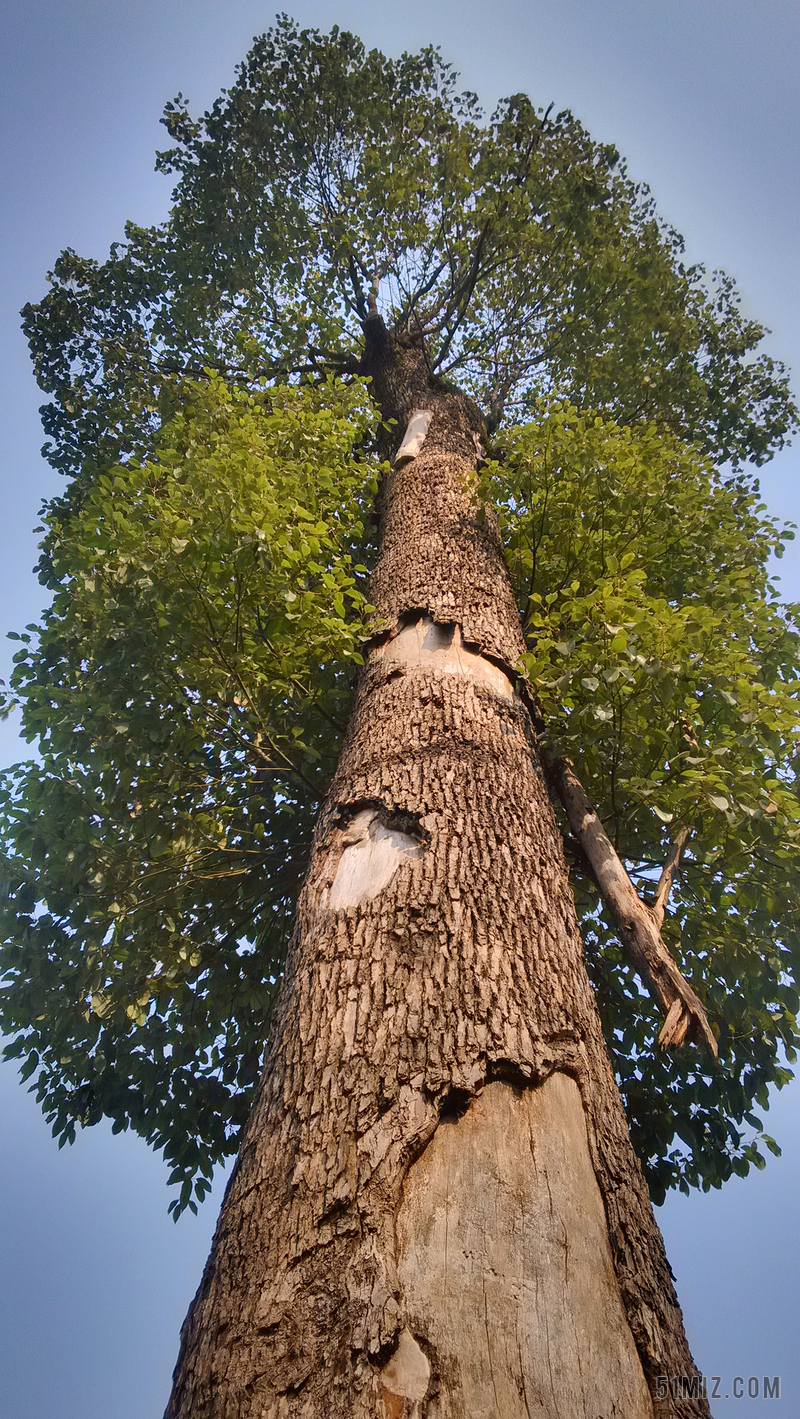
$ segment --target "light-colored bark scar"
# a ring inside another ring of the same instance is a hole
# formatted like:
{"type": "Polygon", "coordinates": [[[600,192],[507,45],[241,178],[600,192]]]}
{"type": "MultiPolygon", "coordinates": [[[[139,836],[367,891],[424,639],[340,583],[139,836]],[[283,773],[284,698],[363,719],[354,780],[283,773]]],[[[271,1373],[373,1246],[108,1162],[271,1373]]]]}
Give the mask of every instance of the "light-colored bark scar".
{"type": "Polygon", "coordinates": [[[411,415],[401,444],[394,458],[394,464],[396,468],[407,462],[412,460],[419,454],[428,432],[432,417],[432,411],[425,409],[414,409],[411,415]]]}
{"type": "Polygon", "coordinates": [[[395,636],[377,648],[373,654],[377,660],[381,660],[389,671],[437,670],[443,673],[467,676],[504,698],[513,699],[514,690],[508,675],[497,665],[483,656],[465,648],[460,627],[454,624],[442,625],[425,616],[411,624],[403,626],[395,636]]]}
{"type": "Polygon", "coordinates": [[[362,810],[355,815],[342,834],[343,849],[328,897],[328,906],[334,910],[357,905],[378,895],[388,884],[397,869],[403,861],[420,857],[425,849],[417,837],[398,828],[386,825],[381,819],[376,809],[370,807],[362,810]]]}
{"type": "Polygon", "coordinates": [[[420,1404],[427,1394],[430,1378],[430,1363],[410,1331],[404,1329],[401,1333],[397,1349],[379,1374],[381,1383],[383,1404],[386,1419],[417,1419],[421,1413],[420,1404]]]}
{"type": "Polygon", "coordinates": [[[539,1087],[518,1092],[503,1082],[490,1083],[457,1122],[441,1122],[426,1150],[408,1172],[397,1220],[398,1268],[404,1310],[413,1333],[425,1340],[437,1382],[436,1419],[582,1419],[653,1419],[652,1404],[626,1315],[611,1257],[605,1211],[590,1157],[582,1100],[575,1081],[558,1072],[539,1087]]]}

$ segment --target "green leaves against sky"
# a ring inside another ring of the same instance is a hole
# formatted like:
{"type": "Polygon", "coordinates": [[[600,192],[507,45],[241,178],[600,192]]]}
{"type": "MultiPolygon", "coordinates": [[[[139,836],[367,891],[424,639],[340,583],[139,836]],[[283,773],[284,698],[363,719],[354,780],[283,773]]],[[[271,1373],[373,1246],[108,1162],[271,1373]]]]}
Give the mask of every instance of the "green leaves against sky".
{"type": "Polygon", "coordinates": [[[765,564],[780,541],[740,464],[767,459],[796,423],[783,369],[758,349],[764,331],[742,317],[732,282],[683,265],[681,239],[664,225],[613,149],[595,144],[570,114],[546,115],[518,95],[486,122],[434,50],[392,62],[336,30],[326,37],[282,22],[254,45],[233,86],[199,122],[176,100],[164,118],[174,146],[159,162],[178,176],[172,217],[162,228],[133,228],[102,266],[64,252],[41,304],[25,309],[52,461],[70,480],[46,513],[41,576],[53,599],[39,630],[23,637],[12,691],[39,759],[7,774],[3,791],[3,1024],[60,1137],[105,1114],[164,1148],[184,1207],[235,1143],[249,1106],[317,805],[333,768],[367,622],[376,417],[357,373],[366,300],[375,280],[386,324],[423,332],[431,367],[473,393],[500,431],[483,486],[498,508],[529,641],[527,664],[558,749],[569,753],[642,888],[660,867],[678,825],[693,830],[666,936],[720,1033],[719,1066],[694,1049],[658,1054],[656,1011],[624,964],[591,885],[574,872],[590,964],[635,1136],[657,1196],[671,1183],[711,1185],[759,1160],[754,1106],[785,1073],[797,1039],[797,625],[772,596],[765,564]]]}
{"type": "Polygon", "coordinates": [[[23,1055],[48,1116],[62,1137],[107,1113],[119,1127],[131,1123],[165,1151],[188,1202],[196,1169],[198,1191],[246,1116],[316,811],[333,768],[365,625],[365,570],[358,557],[375,483],[375,465],[359,451],[376,423],[363,386],[278,387],[254,398],[215,379],[170,390],[179,411],[162,426],[151,462],[132,461],[98,478],[77,512],[56,502],[48,518],[42,568],[54,595],[38,636],[24,635],[13,679],[27,737],[39,743],[40,760],[7,774],[2,791],[5,966],[15,983],[4,1003],[5,1029],[22,1031],[10,1052],[23,1055]]]}

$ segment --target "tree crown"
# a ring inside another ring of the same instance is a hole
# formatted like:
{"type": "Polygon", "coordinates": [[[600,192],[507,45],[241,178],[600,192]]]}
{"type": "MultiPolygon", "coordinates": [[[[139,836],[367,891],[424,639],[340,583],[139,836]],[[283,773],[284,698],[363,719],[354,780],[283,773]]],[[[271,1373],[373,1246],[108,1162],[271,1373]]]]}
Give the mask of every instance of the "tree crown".
{"type": "Polygon", "coordinates": [[[173,213],[161,228],[130,228],[103,265],[63,252],[44,300],[24,313],[38,378],[50,399],[43,412],[51,459],[71,480],[47,511],[40,574],[53,599],[40,627],[23,636],[12,689],[40,758],[4,778],[4,1024],[61,1139],[105,1114],[166,1150],[183,1207],[203,1193],[213,1164],[233,1150],[247,1112],[314,813],[335,763],[360,645],[369,630],[368,577],[381,437],[363,366],[365,321],[379,311],[391,339],[413,343],[439,389],[455,383],[480,403],[497,438],[478,493],[497,505],[530,648],[522,671],[537,691],[554,745],[573,756],[632,873],[645,889],[679,825],[692,833],[667,933],[686,974],[706,999],[720,1040],[719,1066],[692,1050],[659,1054],[653,1010],[628,970],[591,878],[574,864],[588,957],[638,1148],[657,1196],[670,1184],[711,1186],[761,1160],[752,1103],[785,1078],[796,1040],[797,630],[794,611],[779,608],[766,565],[784,535],[766,516],[744,462],[764,462],[797,421],[783,368],[758,350],[764,330],[743,317],[732,280],[684,263],[682,244],[611,147],[596,144],[571,114],[538,111],[524,95],[505,100],[488,121],[434,49],[390,61],[343,32],[300,31],[285,18],[254,44],[231,89],[198,121],[179,97],[164,113],[173,146],[158,163],[176,176],[173,213]]]}

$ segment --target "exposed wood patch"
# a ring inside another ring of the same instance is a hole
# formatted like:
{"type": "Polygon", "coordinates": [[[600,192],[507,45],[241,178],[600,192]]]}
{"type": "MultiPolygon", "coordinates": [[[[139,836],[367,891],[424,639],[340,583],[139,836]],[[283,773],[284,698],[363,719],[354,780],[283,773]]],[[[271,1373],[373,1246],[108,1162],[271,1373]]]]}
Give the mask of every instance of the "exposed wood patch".
{"type": "Polygon", "coordinates": [[[328,905],[334,910],[357,905],[376,896],[387,886],[397,869],[404,860],[420,857],[425,849],[418,838],[383,821],[377,809],[369,807],[358,812],[342,832],[343,849],[328,899],[328,905]]]}
{"type": "Polygon", "coordinates": [[[492,661],[465,648],[460,627],[456,624],[438,624],[428,616],[423,616],[413,623],[403,626],[395,636],[377,648],[374,654],[376,661],[382,661],[388,671],[438,670],[444,673],[468,676],[506,699],[514,699],[514,689],[507,675],[492,661]]]}
{"type": "Polygon", "coordinates": [[[489,1083],[460,1120],[442,1124],[407,1177],[397,1221],[399,1278],[408,1322],[434,1354],[435,1390],[424,1411],[426,1419],[561,1419],[652,1419],[652,1404],[624,1309],[609,1247],[606,1215],[590,1158],[584,1113],[579,1088],[566,1074],[556,1072],[540,1087],[518,1091],[503,1082],[489,1083]]]}
{"type": "Polygon", "coordinates": [[[402,442],[394,458],[394,464],[396,468],[407,462],[412,460],[419,454],[428,432],[432,417],[432,411],[428,409],[414,409],[409,420],[402,442]]]}
{"type": "Polygon", "coordinates": [[[397,1348],[389,1361],[380,1372],[383,1404],[387,1419],[418,1419],[422,1412],[420,1405],[427,1395],[430,1378],[430,1365],[428,1359],[409,1330],[402,1329],[397,1348]]]}

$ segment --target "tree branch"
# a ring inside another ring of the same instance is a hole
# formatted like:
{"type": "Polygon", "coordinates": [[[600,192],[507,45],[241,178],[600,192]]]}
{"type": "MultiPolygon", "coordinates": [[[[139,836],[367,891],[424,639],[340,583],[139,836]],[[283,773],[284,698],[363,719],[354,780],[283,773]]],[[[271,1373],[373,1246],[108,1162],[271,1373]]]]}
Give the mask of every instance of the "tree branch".
{"type": "Polygon", "coordinates": [[[658,1039],[662,1048],[680,1044],[688,1037],[702,1037],[714,1057],[719,1055],[704,1006],[677,966],[663,940],[661,932],[668,896],[684,845],[689,835],[688,829],[682,828],[677,835],[657,887],[655,903],[652,908],[640,898],[582,786],[569,759],[555,757],[545,750],[542,757],[545,769],[564,807],[572,831],[591,867],[593,875],[631,962],[652,996],[667,1014],[658,1039]]]}
{"type": "Polygon", "coordinates": [[[679,865],[683,849],[690,835],[690,830],[684,826],[678,830],[673,840],[669,855],[659,878],[651,911],[659,931],[663,924],[665,913],[673,883],[675,873],[679,865]]]}
{"type": "Polygon", "coordinates": [[[368,311],[368,304],[364,297],[359,277],[355,258],[352,252],[349,252],[347,261],[350,280],[354,295],[354,301],[357,314],[362,321],[366,318],[368,311]]]}
{"type": "Polygon", "coordinates": [[[246,386],[251,385],[256,378],[274,378],[281,375],[286,376],[302,374],[321,374],[329,369],[340,374],[357,374],[359,369],[358,357],[347,352],[323,351],[315,347],[308,347],[307,353],[309,358],[306,362],[280,361],[251,370],[238,369],[217,361],[201,365],[187,364],[180,365],[166,360],[156,367],[157,372],[200,380],[207,376],[210,369],[219,374],[229,382],[246,386]]]}

